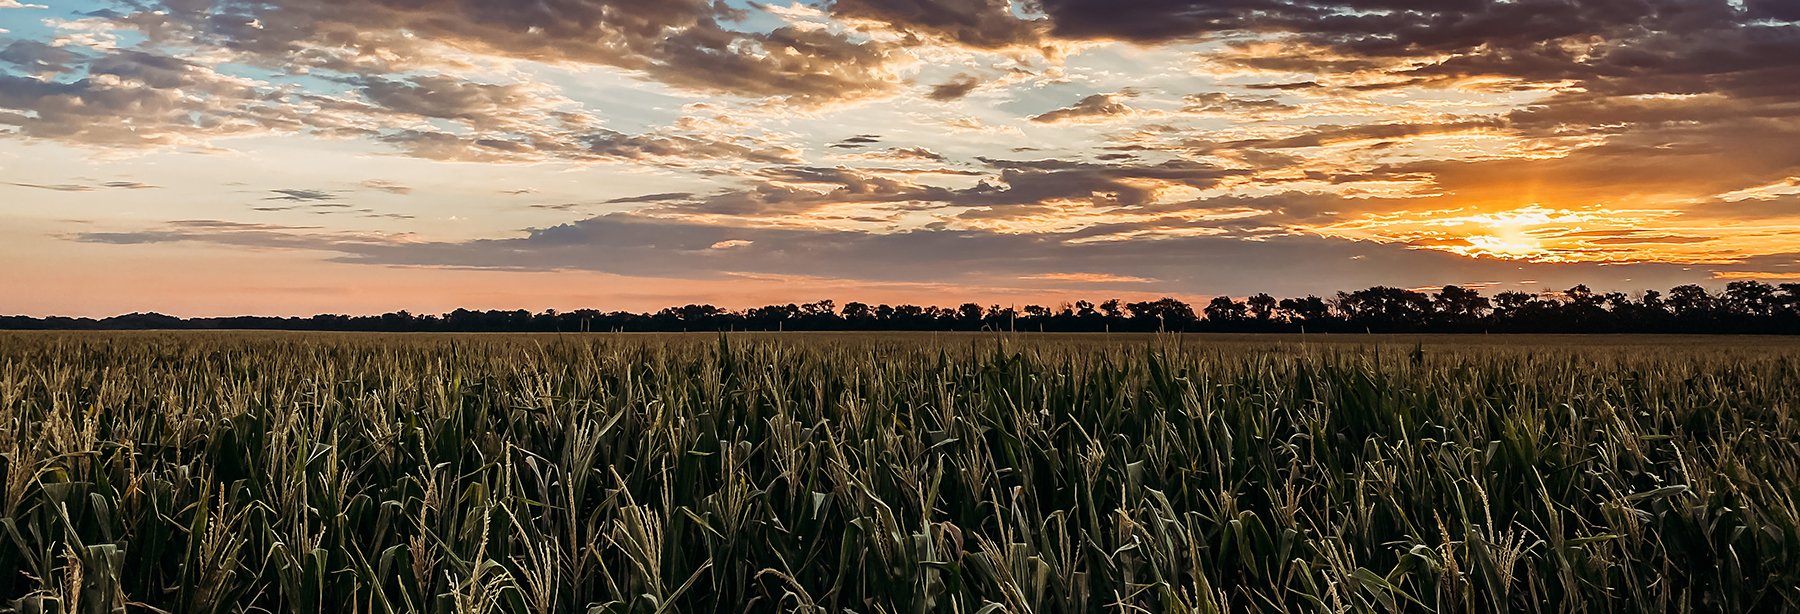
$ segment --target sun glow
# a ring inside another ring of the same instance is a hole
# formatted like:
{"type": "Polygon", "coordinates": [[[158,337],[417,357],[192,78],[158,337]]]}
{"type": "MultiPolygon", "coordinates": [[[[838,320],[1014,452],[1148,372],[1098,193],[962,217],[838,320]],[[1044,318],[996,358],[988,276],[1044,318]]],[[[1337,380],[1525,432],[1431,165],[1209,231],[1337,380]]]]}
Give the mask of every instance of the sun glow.
{"type": "MultiPolygon", "coordinates": [[[[1443,251],[1471,257],[1483,257],[1541,263],[1616,262],[1722,263],[1768,251],[1722,250],[1716,238],[1699,229],[1678,225],[1679,211],[1652,209],[1619,210],[1602,208],[1564,209],[1535,204],[1507,211],[1473,212],[1466,209],[1365,215],[1362,219],[1313,229],[1322,235],[1390,243],[1406,243],[1416,248],[1443,251]]],[[[1777,246],[1757,244],[1770,250],[1777,246]]]]}

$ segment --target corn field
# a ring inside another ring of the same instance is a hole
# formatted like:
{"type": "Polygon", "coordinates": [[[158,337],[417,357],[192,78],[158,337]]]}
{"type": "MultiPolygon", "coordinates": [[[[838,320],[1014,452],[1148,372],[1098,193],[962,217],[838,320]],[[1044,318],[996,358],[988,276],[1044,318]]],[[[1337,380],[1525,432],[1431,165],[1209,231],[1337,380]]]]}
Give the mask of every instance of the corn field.
{"type": "Polygon", "coordinates": [[[993,335],[675,335],[453,336],[149,332],[0,334],[0,451],[4,457],[4,499],[0,506],[0,605],[28,613],[430,612],[434,613],[921,612],[1779,612],[1800,610],[1800,344],[1696,339],[1629,345],[1530,339],[1458,347],[1459,340],[1377,343],[1364,338],[993,335]]]}

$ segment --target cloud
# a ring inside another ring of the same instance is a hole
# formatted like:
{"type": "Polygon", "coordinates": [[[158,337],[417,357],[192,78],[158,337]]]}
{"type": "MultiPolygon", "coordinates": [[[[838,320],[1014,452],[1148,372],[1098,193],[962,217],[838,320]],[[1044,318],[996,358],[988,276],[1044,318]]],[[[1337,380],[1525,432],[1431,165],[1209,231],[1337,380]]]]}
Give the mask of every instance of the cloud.
{"type": "Polygon", "coordinates": [[[336,251],[362,245],[403,242],[409,236],[401,234],[334,232],[315,227],[246,223],[217,220],[182,220],[169,222],[160,229],[131,232],[101,232],[76,234],[72,238],[78,242],[123,245],[187,242],[207,243],[254,249],[295,249],[336,251]]]}
{"type": "Polygon", "coordinates": [[[0,49],[0,60],[16,65],[28,73],[39,74],[52,74],[70,72],[83,56],[68,48],[52,46],[42,42],[30,40],[15,40],[0,49]]]}
{"type": "Polygon", "coordinates": [[[312,202],[334,200],[340,198],[337,194],[327,191],[311,189],[276,189],[270,191],[279,195],[262,199],[265,200],[278,200],[294,202],[312,202]]]}
{"type": "Polygon", "coordinates": [[[45,5],[31,4],[26,4],[22,3],[17,0],[0,0],[0,9],[18,8],[39,9],[46,9],[50,7],[45,5]]]}
{"type": "MultiPolygon", "coordinates": [[[[543,123],[551,110],[576,104],[540,85],[521,83],[499,84],[479,83],[448,75],[417,76],[404,81],[373,77],[363,77],[355,80],[361,87],[361,92],[374,104],[390,112],[457,121],[475,132],[533,132],[535,125],[543,123]]],[[[578,115],[555,115],[558,120],[574,120],[577,125],[586,125],[593,122],[578,115]]]]}
{"type": "Polygon", "coordinates": [[[847,34],[790,26],[763,32],[734,31],[720,24],[741,16],[742,11],[704,0],[672,0],[650,3],[627,0],[548,0],[527,5],[501,0],[295,0],[278,3],[227,2],[216,11],[194,3],[170,2],[119,18],[152,34],[153,42],[215,41],[253,60],[297,72],[320,70],[369,75],[458,67],[457,51],[548,63],[611,66],[635,72],[676,87],[757,97],[776,97],[805,106],[884,94],[898,83],[889,66],[894,45],[876,40],[854,40],[847,34]]]}
{"type": "Polygon", "coordinates": [[[851,155],[858,159],[876,161],[905,162],[926,162],[941,163],[947,161],[946,157],[925,147],[895,147],[882,150],[865,152],[851,155]]]}
{"type": "Polygon", "coordinates": [[[1735,280],[1800,280],[1800,272],[1772,272],[1750,271],[1717,271],[1712,274],[1712,279],[1735,280]]]}
{"type": "Polygon", "coordinates": [[[517,59],[575,66],[608,65],[681,89],[776,100],[807,108],[890,95],[900,86],[898,44],[849,33],[793,27],[743,33],[720,25],[743,15],[721,3],[692,0],[646,3],[623,0],[550,0],[524,8],[498,0],[299,0],[277,3],[224,2],[213,4],[169,0],[138,5],[134,13],[104,12],[77,22],[59,22],[72,32],[50,41],[15,40],[0,49],[0,59],[37,78],[0,71],[0,126],[15,125],[19,136],[117,150],[212,148],[214,139],[296,133],[377,139],[418,157],[450,161],[526,162],[550,159],[636,159],[642,152],[680,150],[711,160],[743,155],[751,162],[799,162],[794,151],[695,134],[628,135],[598,130],[599,120],[546,85],[532,82],[482,82],[465,75],[481,63],[517,59]],[[218,72],[227,63],[277,74],[311,75],[349,87],[348,93],[271,83],[218,72]],[[116,48],[117,32],[134,32],[147,40],[133,49],[116,48]]]}
{"type": "Polygon", "coordinates": [[[1157,280],[1135,277],[1131,277],[1100,273],[1045,273],[1025,276],[1021,279],[1036,279],[1088,283],[1150,283],[1157,280]]]}
{"type": "Polygon", "coordinates": [[[223,74],[211,67],[176,58],[134,50],[110,50],[86,64],[87,78],[69,81],[28,78],[0,72],[0,125],[17,126],[19,136],[57,141],[94,148],[143,149],[208,146],[213,139],[297,132],[309,128],[325,130],[343,128],[341,116],[311,104],[316,98],[292,96],[257,80],[223,74]]]}
{"type": "Polygon", "coordinates": [[[608,204],[649,203],[671,201],[687,200],[693,198],[694,194],[685,192],[673,192],[671,193],[660,193],[610,199],[604,202],[608,204]]]}
{"type": "Polygon", "coordinates": [[[947,81],[932,87],[927,97],[933,100],[945,102],[961,99],[966,96],[980,86],[982,82],[980,78],[972,75],[964,74],[959,74],[947,81]]]}
{"type": "Polygon", "coordinates": [[[10,182],[8,185],[65,192],[84,192],[93,191],[97,189],[91,186],[75,184],[60,184],[50,185],[10,182]]]}
{"type": "Polygon", "coordinates": [[[1301,107],[1284,103],[1271,98],[1247,98],[1234,96],[1223,92],[1210,92],[1199,94],[1192,94],[1182,97],[1186,105],[1182,112],[1188,114],[1217,116],[1243,120],[1262,121],[1298,115],[1301,111],[1301,107]]]}
{"type": "Polygon", "coordinates": [[[81,184],[58,184],[50,185],[12,182],[8,182],[8,185],[65,192],[88,192],[95,191],[101,188],[138,190],[143,189],[156,189],[161,187],[140,182],[122,181],[110,181],[101,183],[96,186],[81,184]]]}
{"type": "MultiPolygon", "coordinates": [[[[225,138],[295,134],[368,140],[407,156],[466,164],[533,164],[663,173],[672,183],[641,196],[531,206],[561,210],[633,204],[640,214],[719,224],[912,233],[985,232],[1053,236],[1086,243],[1164,243],[1175,238],[1262,242],[1311,233],[1493,259],[1726,262],[1779,251],[1800,217],[1787,190],[1800,171],[1800,28],[1791,1],[1548,0],[1420,2],[1416,0],[1153,0],[1125,3],[1090,0],[843,0],[760,10],[779,19],[755,19],[719,1],[312,0],[198,2],[167,0],[52,24],[54,39],[7,41],[0,51],[0,133],[95,148],[215,150],[225,138]],[[668,87],[629,85],[673,97],[651,111],[615,110],[606,97],[565,77],[597,66],[668,87]],[[1137,46],[1128,53],[1095,53],[1065,67],[1062,56],[1117,41],[1137,46]],[[899,112],[847,106],[893,96],[899,112]],[[1043,151],[1039,160],[997,160],[1008,149],[1043,151]],[[1053,129],[1030,141],[1018,127],[1036,124],[1053,129]],[[1639,232],[1623,233],[1605,220],[1630,220],[1639,232]]],[[[319,190],[292,190],[261,209],[374,214],[319,190]]],[[[778,238],[719,238],[755,242],[733,255],[773,248],[778,238]]],[[[369,181],[360,188],[402,194],[409,188],[369,181]]],[[[100,186],[17,184],[44,189],[89,190],[100,186]]],[[[1100,270],[1068,265],[1030,275],[1100,270]]]]}
{"type": "MultiPolygon", "coordinates": [[[[1311,128],[1300,134],[1278,139],[1247,139],[1219,144],[1219,149],[1283,149],[1306,148],[1366,141],[1386,141],[1419,136],[1495,131],[1504,125],[1499,119],[1438,124],[1430,123],[1381,123],[1346,126],[1332,125],[1322,125],[1311,128]]],[[[1200,151],[1210,153],[1214,149],[1202,147],[1200,151]]]]}
{"type": "Polygon", "coordinates": [[[1118,101],[1116,94],[1095,94],[1085,98],[1071,106],[1047,112],[1030,118],[1035,123],[1089,123],[1097,121],[1108,121],[1133,116],[1134,110],[1118,101]]]}
{"type": "MultiPolygon", "coordinates": [[[[766,168],[745,177],[753,182],[750,188],[728,190],[697,198],[670,200],[654,209],[666,213],[764,218],[799,216],[853,207],[889,210],[902,205],[915,209],[974,208],[979,212],[963,212],[962,219],[1004,220],[1042,216],[1052,211],[1045,203],[1056,203],[1066,212],[1069,207],[1086,208],[1093,224],[1105,213],[1123,213],[1154,204],[1170,189],[1209,189],[1226,179],[1247,173],[1210,164],[1176,160],[1146,165],[1085,163],[1057,160],[1016,161],[984,158],[980,160],[999,173],[969,188],[954,189],[895,178],[880,170],[842,167],[782,166],[766,168]]],[[[933,151],[888,152],[895,161],[915,160],[930,161],[933,151]]]]}
{"type": "MultiPolygon", "coordinates": [[[[609,214],[574,223],[531,230],[523,237],[452,242],[421,241],[414,238],[220,222],[177,222],[164,229],[140,232],[79,234],[78,241],[118,244],[198,242],[262,249],[297,249],[337,253],[336,261],[357,264],[551,271],[575,270],[690,279],[722,279],[738,274],[813,276],[873,282],[1012,283],[1127,283],[1132,277],[1158,281],[1158,290],[1181,293],[1302,295],[1317,291],[1321,275],[1341,289],[1391,283],[1413,288],[1480,279],[1518,279],[1516,263],[1468,259],[1448,254],[1366,242],[1295,235],[1254,241],[1212,236],[1176,236],[1153,241],[1083,241],[1084,233],[1014,234],[972,230],[924,230],[895,233],[872,233],[810,228],[753,228],[682,222],[628,214],[609,214]],[[1105,271],[1104,277],[1073,278],[1071,271],[1105,271]]],[[[1531,278],[1549,285],[1584,283],[1601,288],[1663,287],[1706,280],[1708,273],[1669,265],[1533,264],[1531,278]]]]}
{"type": "Polygon", "coordinates": [[[587,152],[602,157],[631,160],[656,159],[674,160],[679,159],[740,159],[752,162],[776,164],[803,162],[799,151],[787,146],[764,142],[746,145],[737,141],[685,135],[628,135],[611,131],[601,131],[582,138],[587,152]]]}
{"type": "Polygon", "coordinates": [[[379,179],[372,179],[362,182],[362,187],[392,194],[403,195],[407,195],[412,193],[414,189],[410,187],[379,179]]]}
{"type": "Polygon", "coordinates": [[[1043,44],[1043,21],[1019,19],[1012,11],[1013,2],[1006,0],[835,0],[829,7],[834,17],[861,21],[872,26],[976,49],[995,50],[1010,48],[1032,48],[1043,44]]]}
{"type": "Polygon", "coordinates": [[[744,217],[788,216],[808,213],[824,208],[849,204],[878,204],[943,201],[953,197],[953,192],[947,189],[884,177],[846,168],[802,167],[777,167],[757,172],[758,184],[749,189],[728,191],[692,200],[666,202],[658,210],[676,213],[744,217]],[[822,189],[801,186],[829,186],[822,189]]]}

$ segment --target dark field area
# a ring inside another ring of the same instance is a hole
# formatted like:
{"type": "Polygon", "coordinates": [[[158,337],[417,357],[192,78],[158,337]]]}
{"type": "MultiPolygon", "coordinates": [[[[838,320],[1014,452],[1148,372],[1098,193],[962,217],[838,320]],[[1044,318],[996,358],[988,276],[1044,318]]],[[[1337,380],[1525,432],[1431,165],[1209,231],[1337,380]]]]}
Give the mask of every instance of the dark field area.
{"type": "Polygon", "coordinates": [[[135,332],[123,333],[0,333],[0,452],[5,457],[0,537],[0,602],[22,612],[857,612],[1782,612],[1800,609],[1800,339],[1772,337],[1025,334],[917,333],[410,335],[314,333],[135,332]]]}

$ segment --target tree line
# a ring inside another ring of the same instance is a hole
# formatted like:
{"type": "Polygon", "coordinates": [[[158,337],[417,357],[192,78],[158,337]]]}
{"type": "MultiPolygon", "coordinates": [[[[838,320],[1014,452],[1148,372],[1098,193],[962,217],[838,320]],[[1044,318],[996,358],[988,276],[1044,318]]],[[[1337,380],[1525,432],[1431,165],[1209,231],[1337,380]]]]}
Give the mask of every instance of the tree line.
{"type": "Polygon", "coordinates": [[[1559,292],[1501,292],[1490,296],[1456,285],[1428,291],[1379,286],[1329,297],[1276,298],[1264,293],[1239,299],[1221,295],[1198,307],[1174,298],[1137,302],[1110,300],[1021,307],[967,303],[954,307],[845,303],[840,307],[832,300],[731,310],[698,303],[651,312],[457,310],[439,316],[402,311],[373,316],[319,315],[306,318],[249,316],[187,319],[153,313],[137,313],[101,319],[56,317],[0,316],[0,329],[49,330],[219,329],[414,332],[917,331],[1129,332],[1514,333],[1695,333],[1800,334],[1800,283],[1771,284],[1749,280],[1733,281],[1717,294],[1697,285],[1677,286],[1666,293],[1650,290],[1632,297],[1619,292],[1597,293],[1582,285],[1559,292]]]}

